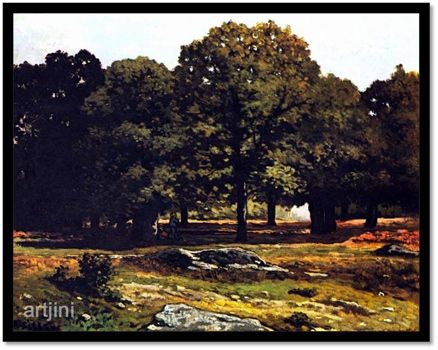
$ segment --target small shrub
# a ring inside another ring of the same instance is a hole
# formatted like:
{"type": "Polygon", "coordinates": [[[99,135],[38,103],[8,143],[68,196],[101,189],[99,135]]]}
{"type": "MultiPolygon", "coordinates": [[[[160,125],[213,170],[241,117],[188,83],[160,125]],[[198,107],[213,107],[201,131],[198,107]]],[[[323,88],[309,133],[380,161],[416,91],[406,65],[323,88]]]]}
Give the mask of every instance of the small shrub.
{"type": "Polygon", "coordinates": [[[46,332],[59,331],[60,327],[54,323],[50,321],[42,320],[17,319],[13,321],[13,327],[14,331],[25,331],[42,332],[46,332]]]}
{"type": "Polygon", "coordinates": [[[111,258],[108,256],[96,255],[85,253],[79,260],[79,267],[80,275],[71,279],[67,277],[69,271],[68,267],[62,265],[56,268],[55,272],[52,276],[48,277],[49,281],[55,284],[58,288],[72,292],[72,291],[89,296],[106,298],[107,302],[120,301],[121,297],[120,293],[111,290],[107,285],[107,284],[115,272],[112,266],[111,258]]]}
{"type": "Polygon", "coordinates": [[[105,286],[105,287],[100,288],[100,290],[98,292],[100,297],[104,298],[107,302],[118,302],[123,301],[124,303],[128,303],[130,302],[124,299],[123,299],[122,295],[119,291],[115,290],[113,290],[105,286]]]}
{"type": "Polygon", "coordinates": [[[288,294],[296,294],[305,297],[309,297],[309,298],[313,297],[317,294],[317,290],[314,288],[295,288],[288,291],[288,294]]]}
{"type": "Polygon", "coordinates": [[[355,276],[353,285],[356,289],[360,289],[375,292],[387,289],[393,290],[396,287],[410,291],[418,291],[419,287],[419,275],[418,266],[414,263],[395,262],[383,261],[369,266],[365,265],[361,267],[361,270],[355,272],[355,276]]]}
{"type": "Polygon", "coordinates": [[[54,274],[50,277],[49,278],[50,281],[54,283],[65,283],[68,279],[67,275],[69,271],[69,268],[65,266],[61,265],[62,266],[57,267],[54,274]]]}
{"type": "Polygon", "coordinates": [[[294,312],[290,317],[285,319],[285,322],[293,326],[297,329],[306,328],[312,329],[314,326],[309,317],[305,313],[301,312],[294,312]]]}
{"type": "Polygon", "coordinates": [[[79,261],[79,269],[81,277],[89,289],[99,292],[107,289],[107,284],[111,278],[114,274],[114,270],[112,266],[111,258],[107,256],[85,253],[79,261]]]}
{"type": "Polygon", "coordinates": [[[118,328],[116,323],[111,313],[106,311],[101,311],[93,315],[88,319],[83,319],[81,315],[69,324],[63,327],[62,331],[114,331],[118,328]]]}

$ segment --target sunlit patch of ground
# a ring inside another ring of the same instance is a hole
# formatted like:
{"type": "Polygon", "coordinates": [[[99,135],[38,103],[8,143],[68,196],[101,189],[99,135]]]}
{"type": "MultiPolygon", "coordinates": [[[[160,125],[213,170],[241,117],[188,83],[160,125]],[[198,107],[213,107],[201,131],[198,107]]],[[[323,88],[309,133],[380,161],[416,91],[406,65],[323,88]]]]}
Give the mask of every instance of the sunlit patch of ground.
{"type": "MultiPolygon", "coordinates": [[[[34,305],[49,301],[67,304],[74,303],[79,317],[83,314],[93,316],[106,312],[111,314],[111,321],[101,321],[104,330],[125,330],[138,331],[150,322],[154,314],[170,303],[184,303],[206,310],[259,319],[262,323],[273,329],[293,331],[297,330],[285,321],[293,312],[304,312],[319,331],[385,331],[418,330],[418,288],[418,258],[378,257],[372,251],[393,240],[398,243],[417,244],[414,238],[418,236],[418,222],[413,219],[398,218],[394,219],[381,219],[377,228],[371,232],[363,228],[363,220],[353,220],[338,223],[339,232],[324,236],[315,236],[308,234],[306,224],[281,222],[274,228],[264,226],[262,222],[252,221],[249,226],[249,242],[245,244],[234,243],[234,221],[193,222],[190,228],[184,232],[184,242],[178,244],[189,244],[188,249],[236,246],[253,251],[268,262],[279,265],[294,272],[293,278],[282,280],[268,280],[244,282],[229,282],[198,278],[166,270],[152,271],[124,260],[124,256],[147,254],[172,247],[171,242],[161,242],[160,246],[142,247],[123,251],[114,251],[76,247],[51,245],[50,235],[39,234],[35,237],[28,233],[15,234],[14,257],[14,303],[16,320],[23,320],[23,306],[34,305]],[[69,266],[72,277],[78,274],[77,258],[85,252],[89,252],[112,255],[117,275],[110,281],[111,288],[120,292],[126,301],[123,305],[81,295],[71,291],[60,290],[46,279],[60,265],[69,266]],[[316,289],[316,295],[308,297],[288,292],[292,289],[316,289]],[[22,242],[35,242],[45,243],[38,245],[21,245],[22,242]]],[[[56,325],[62,330],[73,330],[68,320],[55,320],[56,325]]],[[[55,236],[55,243],[64,238],[55,236]]]]}

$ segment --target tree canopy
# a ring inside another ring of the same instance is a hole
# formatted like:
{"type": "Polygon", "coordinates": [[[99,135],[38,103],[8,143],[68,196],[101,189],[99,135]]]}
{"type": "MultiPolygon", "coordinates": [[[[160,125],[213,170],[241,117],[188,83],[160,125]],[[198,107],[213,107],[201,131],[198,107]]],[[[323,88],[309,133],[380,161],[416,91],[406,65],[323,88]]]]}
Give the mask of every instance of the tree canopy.
{"type": "Polygon", "coordinates": [[[91,214],[104,213],[122,227],[130,217],[134,218],[135,233],[140,239],[149,238],[150,228],[161,208],[175,197],[174,184],[178,172],[171,162],[175,157],[183,139],[176,129],[178,115],[173,112],[173,97],[174,80],[172,74],[165,66],[145,57],[139,57],[134,60],[115,61],[105,72],[105,83],[86,99],[83,110],[92,121],[86,140],[82,146],[87,155],[84,158],[86,162],[84,167],[87,175],[85,191],[93,193],[88,207],[91,214]]]}
{"type": "Polygon", "coordinates": [[[118,60],[104,70],[96,57],[84,49],[72,56],[60,51],[46,55],[45,64],[32,65],[26,62],[14,67],[14,223],[17,227],[45,229],[67,228],[80,230],[87,219],[96,232],[102,219],[122,235],[137,241],[151,241],[159,213],[179,209],[183,225],[187,225],[189,209],[201,211],[215,205],[236,206],[237,241],[247,241],[247,200],[267,203],[267,224],[275,226],[276,204],[291,206],[309,203],[312,234],[322,234],[335,231],[339,207],[343,210],[352,203],[366,207],[366,224],[370,227],[376,226],[379,204],[400,205],[407,211],[418,210],[419,186],[419,74],[405,71],[400,64],[388,80],[375,80],[363,93],[350,81],[331,74],[323,75],[305,40],[295,35],[289,27],[283,28],[271,21],[252,26],[231,22],[210,29],[206,36],[182,47],[177,67],[173,71],[147,57],[118,60]]]}
{"type": "Polygon", "coordinates": [[[319,67],[310,57],[310,52],[305,41],[292,34],[289,28],[283,29],[272,22],[260,24],[252,27],[228,21],[220,27],[212,28],[206,37],[187,46],[182,47],[179,66],[176,71],[180,88],[187,92],[182,102],[191,123],[203,138],[199,144],[198,152],[207,155],[209,162],[222,171],[233,188],[233,197],[237,204],[237,240],[246,240],[246,205],[248,188],[252,173],[258,172],[263,165],[260,161],[266,153],[270,151],[269,146],[281,131],[280,124],[293,124],[307,106],[312,84],[318,79],[319,67]]]}
{"type": "Polygon", "coordinates": [[[75,215],[79,198],[79,189],[81,184],[77,181],[81,171],[77,165],[78,159],[73,146],[81,138],[87,127],[87,121],[80,111],[85,98],[104,80],[100,61],[88,51],[82,50],[72,57],[64,52],[59,51],[47,55],[45,64],[33,65],[26,62],[14,67],[14,169],[16,184],[14,193],[15,199],[15,224],[24,227],[54,228],[70,226],[79,219],[75,215]]]}

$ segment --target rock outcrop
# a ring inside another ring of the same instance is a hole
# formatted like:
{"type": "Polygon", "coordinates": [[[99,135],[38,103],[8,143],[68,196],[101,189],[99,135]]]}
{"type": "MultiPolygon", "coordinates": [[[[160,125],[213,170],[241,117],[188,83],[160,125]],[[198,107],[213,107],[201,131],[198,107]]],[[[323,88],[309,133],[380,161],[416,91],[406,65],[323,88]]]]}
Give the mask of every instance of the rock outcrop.
{"type": "Polygon", "coordinates": [[[210,312],[201,310],[181,303],[182,304],[169,304],[165,306],[163,310],[155,315],[153,322],[146,327],[146,331],[205,331],[209,332],[220,331],[271,331],[271,329],[262,325],[259,320],[248,318],[240,318],[236,316],[210,312]]]}
{"type": "Polygon", "coordinates": [[[147,255],[146,258],[154,263],[168,268],[191,272],[210,272],[212,276],[231,274],[233,275],[233,279],[237,280],[241,277],[247,277],[251,279],[263,278],[282,279],[290,277],[293,273],[288,270],[278,266],[267,263],[259,257],[253,252],[239,248],[226,248],[208,249],[195,251],[181,248],[175,248],[162,251],[151,255],[147,255]]]}
{"type": "Polygon", "coordinates": [[[420,253],[406,249],[399,245],[395,244],[388,244],[376,250],[375,253],[376,254],[380,256],[395,256],[414,257],[418,257],[420,253]]]}

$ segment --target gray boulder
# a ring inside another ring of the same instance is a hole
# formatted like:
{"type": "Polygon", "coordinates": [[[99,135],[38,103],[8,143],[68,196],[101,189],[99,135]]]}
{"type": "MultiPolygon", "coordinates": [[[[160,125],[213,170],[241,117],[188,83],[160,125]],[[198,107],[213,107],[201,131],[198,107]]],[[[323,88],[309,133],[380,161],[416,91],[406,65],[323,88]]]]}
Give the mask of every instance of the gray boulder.
{"type": "Polygon", "coordinates": [[[217,273],[225,274],[237,272],[233,278],[254,276],[261,273],[264,278],[283,279],[291,276],[293,273],[281,267],[267,263],[259,257],[254,252],[238,248],[223,248],[199,250],[195,251],[181,248],[174,248],[158,252],[154,254],[145,256],[153,263],[173,269],[178,269],[181,271],[193,271],[191,272],[201,271],[216,272],[211,275],[213,276],[217,273]]]}
{"type": "Polygon", "coordinates": [[[259,320],[248,318],[241,318],[229,315],[204,311],[182,303],[180,304],[169,304],[165,306],[163,310],[155,315],[153,322],[146,327],[145,331],[205,331],[209,332],[213,331],[271,331],[271,329],[262,325],[259,320]]]}
{"type": "Polygon", "coordinates": [[[398,245],[394,244],[388,244],[376,250],[375,253],[376,254],[380,256],[395,256],[414,257],[418,257],[420,253],[406,249],[398,245]]]}

